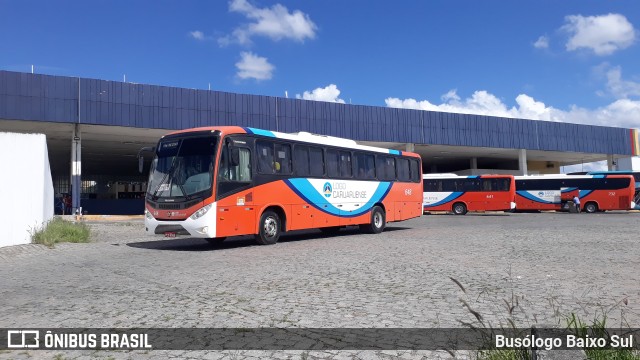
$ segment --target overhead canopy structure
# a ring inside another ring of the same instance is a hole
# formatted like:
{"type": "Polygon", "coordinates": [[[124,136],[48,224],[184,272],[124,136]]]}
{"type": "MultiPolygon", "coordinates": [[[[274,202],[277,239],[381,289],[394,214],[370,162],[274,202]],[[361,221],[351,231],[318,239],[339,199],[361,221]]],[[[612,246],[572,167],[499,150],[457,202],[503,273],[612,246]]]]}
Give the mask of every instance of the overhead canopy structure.
{"type": "MultiPolygon", "coordinates": [[[[266,96],[241,94],[91,79],[0,71],[0,131],[45,133],[47,141],[56,190],[58,194],[77,182],[73,207],[79,206],[80,193],[94,194],[79,188],[91,186],[98,193],[111,192],[118,181],[143,182],[144,178],[137,174],[136,154],[141,147],[154,145],[159,137],[170,130],[213,125],[237,125],[286,132],[303,131],[352,139],[362,143],[418,152],[422,155],[425,172],[443,171],[447,172],[482,168],[521,172],[558,172],[560,166],[603,160],[613,160],[638,155],[638,132],[632,129],[438,112],[310,101],[266,96]],[[76,164],[76,172],[71,171],[71,164],[76,164]]],[[[89,202],[100,197],[87,195],[89,202]]],[[[140,194],[127,194],[135,198],[140,194]]]]}

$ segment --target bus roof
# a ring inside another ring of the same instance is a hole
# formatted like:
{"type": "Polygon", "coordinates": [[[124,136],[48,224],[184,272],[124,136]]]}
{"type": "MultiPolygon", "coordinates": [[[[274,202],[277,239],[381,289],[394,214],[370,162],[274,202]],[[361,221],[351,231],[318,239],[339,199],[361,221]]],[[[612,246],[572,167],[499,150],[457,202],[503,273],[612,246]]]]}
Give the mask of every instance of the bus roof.
{"type": "Polygon", "coordinates": [[[556,174],[546,174],[542,175],[535,175],[519,176],[515,176],[515,180],[530,180],[553,179],[581,179],[600,178],[598,177],[604,178],[604,175],[610,175],[618,177],[620,176],[631,175],[626,174],[602,174],[580,175],[556,174]]]}
{"type": "Polygon", "coordinates": [[[232,126],[213,126],[209,127],[205,127],[186,129],[172,132],[166,135],[172,135],[176,134],[200,131],[219,131],[221,136],[235,134],[254,134],[260,136],[296,141],[314,144],[325,145],[354,149],[384,153],[394,155],[404,155],[418,157],[420,156],[414,153],[403,151],[363,145],[358,145],[355,140],[324,135],[314,134],[307,132],[289,133],[285,133],[248,127],[232,126]]]}
{"type": "Polygon", "coordinates": [[[640,171],[626,170],[618,170],[614,171],[591,171],[586,174],[593,175],[604,175],[609,174],[616,175],[616,174],[620,175],[639,174],[640,172],[640,171]]]}
{"type": "Polygon", "coordinates": [[[470,175],[458,175],[454,173],[432,173],[430,174],[423,174],[423,179],[433,179],[466,178],[510,178],[514,176],[507,174],[492,174],[470,175]]]}

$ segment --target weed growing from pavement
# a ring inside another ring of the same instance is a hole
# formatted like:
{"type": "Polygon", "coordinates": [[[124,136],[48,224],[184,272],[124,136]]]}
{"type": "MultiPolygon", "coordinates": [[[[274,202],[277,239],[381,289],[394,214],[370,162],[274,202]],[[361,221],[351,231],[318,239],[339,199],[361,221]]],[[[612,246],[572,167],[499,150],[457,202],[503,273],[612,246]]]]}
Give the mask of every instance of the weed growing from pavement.
{"type": "MultiPolygon", "coordinates": [[[[595,318],[590,326],[573,313],[566,319],[568,329],[575,335],[580,338],[585,338],[589,336],[593,337],[604,338],[610,344],[610,335],[607,330],[607,318],[606,314],[595,318]]],[[[584,350],[588,360],[607,360],[611,359],[620,360],[640,360],[640,352],[636,350],[621,348],[586,348],[584,350]]]]}
{"type": "Polygon", "coordinates": [[[56,217],[55,217],[40,229],[33,229],[31,232],[33,243],[46,245],[51,248],[57,243],[65,242],[78,243],[86,243],[90,241],[90,229],[85,223],[75,223],[56,217]]]}
{"type": "MultiPolygon", "coordinates": [[[[518,323],[514,315],[516,310],[523,310],[519,302],[525,298],[515,294],[512,286],[511,297],[498,302],[504,304],[507,316],[496,326],[492,324],[469,304],[467,290],[461,282],[451,276],[450,278],[466,296],[459,299],[463,306],[473,317],[473,322],[459,321],[462,325],[478,333],[484,346],[476,352],[476,358],[480,360],[524,360],[532,359],[532,353],[530,349],[523,348],[519,349],[496,349],[494,345],[495,333],[510,333],[518,337],[523,337],[531,333],[527,328],[535,324],[522,325],[518,323]]],[[[553,317],[557,319],[558,325],[568,333],[580,338],[592,337],[605,338],[608,345],[611,339],[607,329],[607,314],[620,308],[621,321],[620,328],[631,328],[625,319],[623,305],[628,305],[628,299],[624,298],[613,306],[595,314],[590,325],[573,312],[568,316],[560,316],[559,305],[556,299],[550,300],[550,304],[553,311],[553,317]]],[[[640,353],[637,349],[619,348],[592,348],[582,348],[588,360],[640,360],[640,353]]],[[[511,275],[509,270],[509,279],[511,275]]]]}

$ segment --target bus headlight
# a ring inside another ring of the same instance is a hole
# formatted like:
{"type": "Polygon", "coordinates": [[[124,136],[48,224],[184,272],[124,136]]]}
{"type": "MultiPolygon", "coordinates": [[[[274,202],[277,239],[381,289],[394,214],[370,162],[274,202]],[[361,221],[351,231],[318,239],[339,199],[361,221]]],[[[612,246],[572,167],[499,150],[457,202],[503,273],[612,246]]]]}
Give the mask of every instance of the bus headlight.
{"type": "Polygon", "coordinates": [[[207,205],[198,210],[189,217],[193,220],[195,220],[201,217],[207,213],[212,206],[212,204],[208,204],[210,205],[207,205]]]}
{"type": "Polygon", "coordinates": [[[154,218],[151,213],[152,212],[149,212],[146,208],[145,210],[145,215],[146,219],[151,220],[155,219],[154,218]]]}

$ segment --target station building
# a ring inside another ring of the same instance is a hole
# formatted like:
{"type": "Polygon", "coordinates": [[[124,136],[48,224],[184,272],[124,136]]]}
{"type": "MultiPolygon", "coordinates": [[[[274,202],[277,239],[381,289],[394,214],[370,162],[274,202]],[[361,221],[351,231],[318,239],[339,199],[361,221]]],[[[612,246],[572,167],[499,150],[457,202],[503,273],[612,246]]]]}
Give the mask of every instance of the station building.
{"type": "MultiPolygon", "coordinates": [[[[155,145],[161,136],[172,130],[212,125],[236,125],[292,133],[301,131],[352,139],[362,144],[416,152],[422,156],[424,173],[442,172],[472,175],[487,173],[533,174],[559,173],[561,166],[606,160],[610,170],[622,164],[631,164],[631,158],[640,154],[638,130],[632,129],[463,114],[311,101],[268,96],[252,95],[82,78],[0,71],[0,132],[43,133],[46,137],[56,201],[66,192],[72,195],[74,211],[80,207],[89,214],[143,214],[146,176],[138,173],[137,154],[140,148],[155,145]]],[[[151,159],[147,157],[145,167],[146,172],[151,159]]],[[[17,153],[2,156],[21,156],[17,153]]]]}

